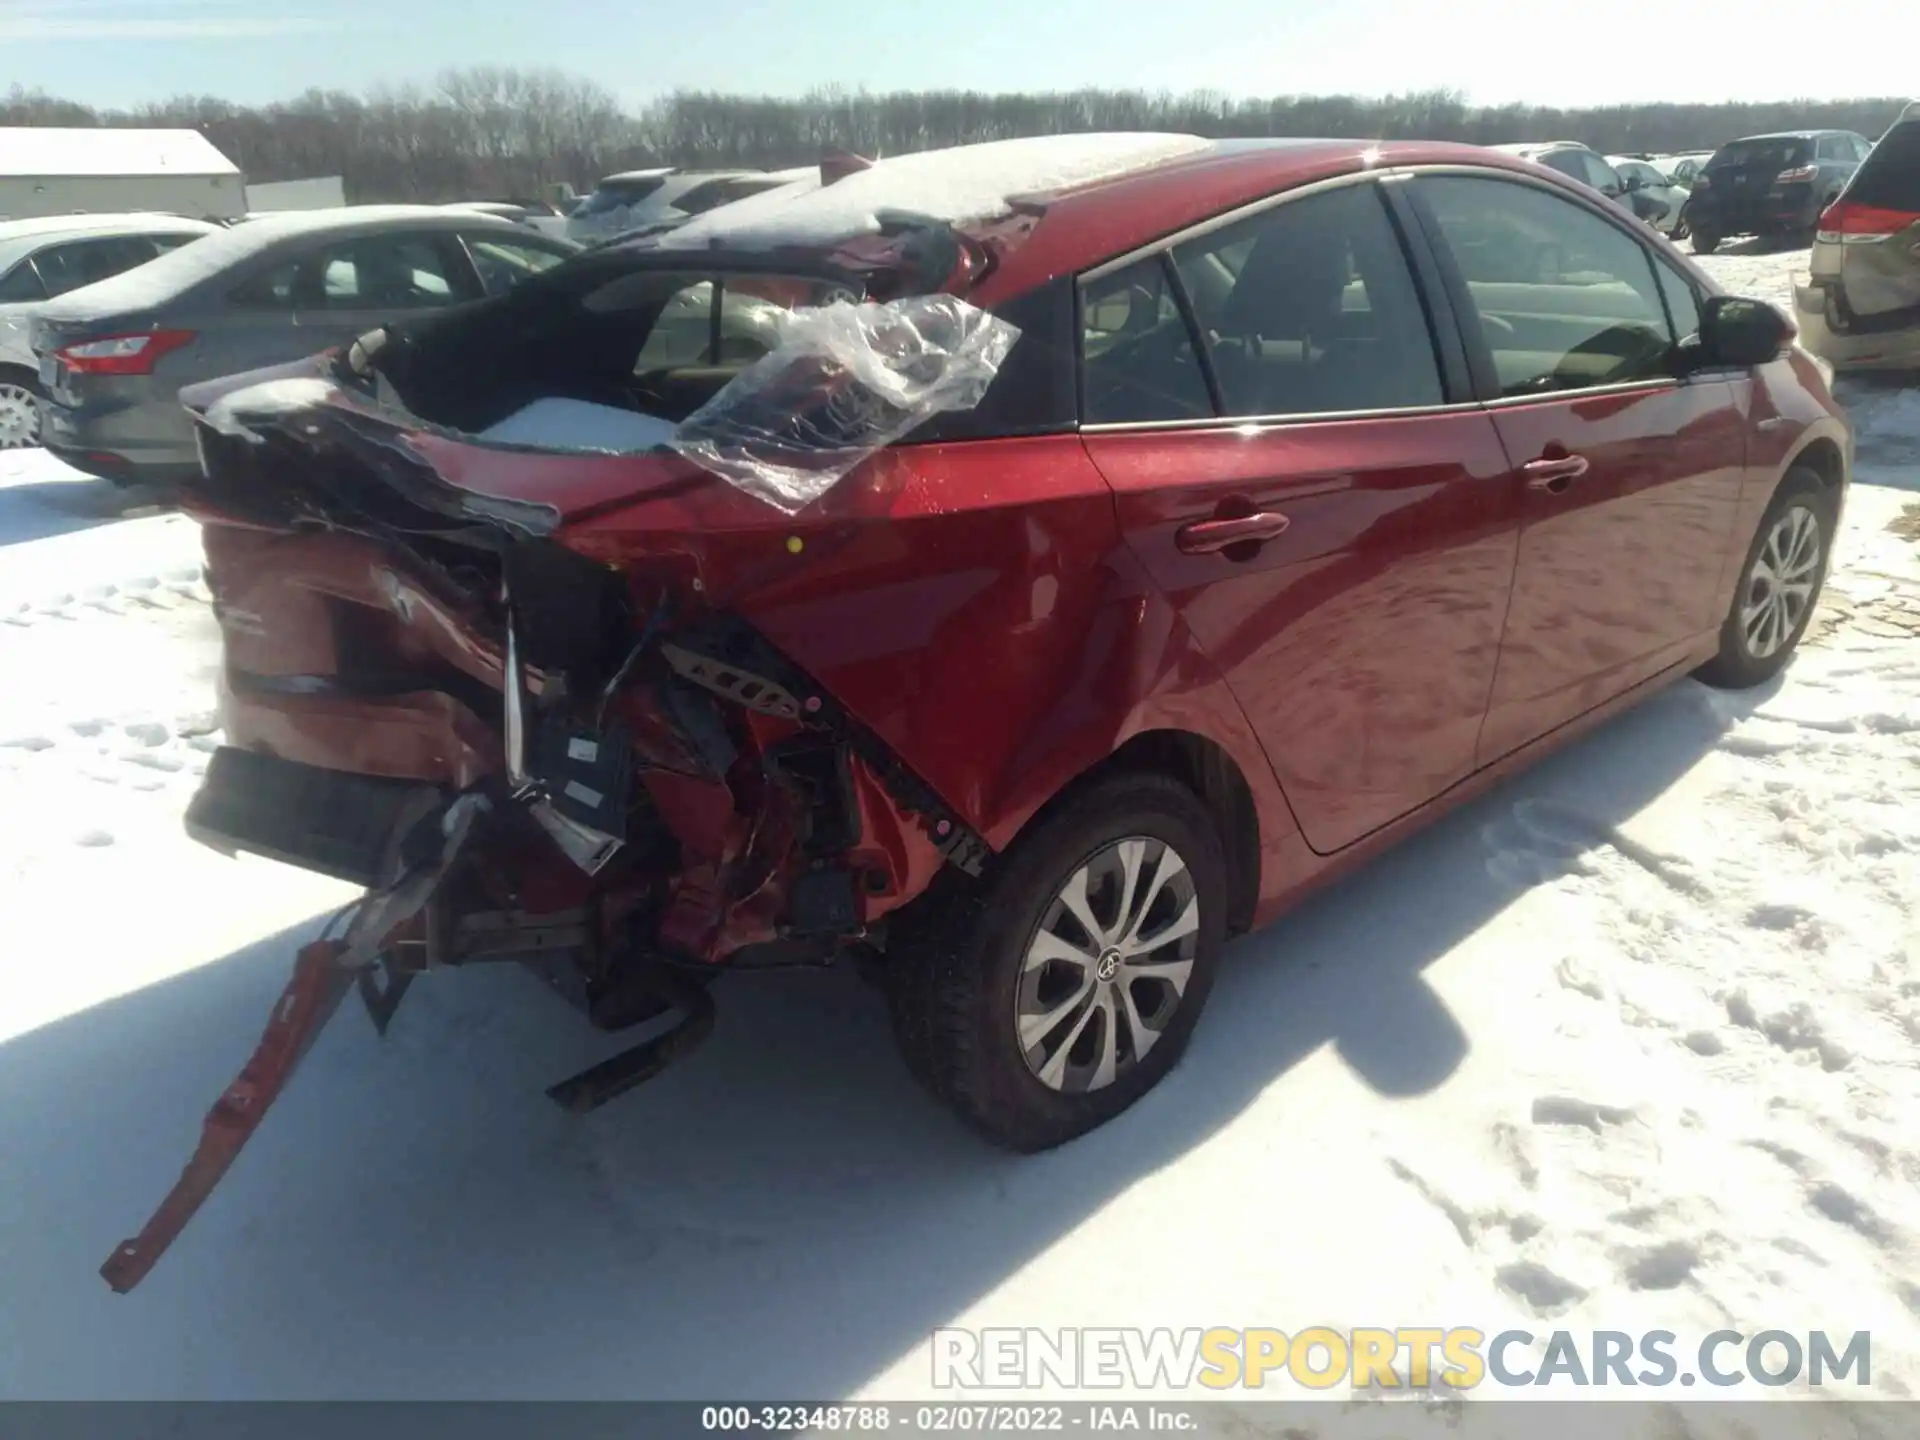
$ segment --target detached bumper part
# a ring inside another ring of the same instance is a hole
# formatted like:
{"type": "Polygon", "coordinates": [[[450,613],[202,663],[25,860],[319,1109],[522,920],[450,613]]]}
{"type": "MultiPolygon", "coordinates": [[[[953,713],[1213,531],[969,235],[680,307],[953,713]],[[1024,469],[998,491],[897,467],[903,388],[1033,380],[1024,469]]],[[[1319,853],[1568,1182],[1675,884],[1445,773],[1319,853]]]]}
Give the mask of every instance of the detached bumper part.
{"type": "MultiPolygon", "coordinates": [[[[290,981],[275,1005],[254,1054],[207,1115],[197,1149],[177,1182],[139,1234],[116,1248],[99,1272],[113,1290],[125,1294],[139,1284],[189,1223],[234,1162],[348,993],[381,957],[389,936],[423,909],[464,848],[476,819],[490,807],[487,799],[470,792],[423,814],[399,808],[375,873],[392,880],[360,901],[343,939],[314,941],[300,949],[290,981]]],[[[405,986],[395,978],[386,992],[364,987],[376,1026],[382,1029],[405,986]]],[[[248,767],[229,763],[219,787],[209,786],[202,816],[220,813],[222,797],[232,798],[233,777],[248,767]]],[[[257,837],[250,836],[245,848],[258,848],[257,837]]],[[[337,781],[350,782],[357,777],[335,775],[337,781]]]]}
{"type": "Polygon", "coordinates": [[[176,1184],[139,1234],[116,1248],[99,1272],[114,1291],[125,1295],[145,1278],[220,1182],[354,982],[353,973],[341,964],[345,942],[315,942],[301,949],[294,972],[252,1057],[207,1115],[198,1147],[176,1184]]]}

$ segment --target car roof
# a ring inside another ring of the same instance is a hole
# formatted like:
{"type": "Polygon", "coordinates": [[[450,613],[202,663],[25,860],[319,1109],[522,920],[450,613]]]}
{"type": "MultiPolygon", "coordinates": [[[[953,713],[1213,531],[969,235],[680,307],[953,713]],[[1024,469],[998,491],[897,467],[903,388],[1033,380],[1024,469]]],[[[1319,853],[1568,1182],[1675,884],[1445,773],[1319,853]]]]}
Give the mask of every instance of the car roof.
{"type": "Polygon", "coordinates": [[[1510,143],[1484,147],[1502,153],[1525,157],[1544,152],[1568,149],[1591,151],[1591,147],[1581,141],[1559,141],[1510,143]]]}
{"type": "Polygon", "coordinates": [[[137,268],[47,302],[49,314],[64,320],[86,320],[166,305],[201,284],[288,240],[447,228],[494,229],[525,238],[527,229],[492,213],[416,205],[352,206],[332,209],[266,214],[217,232],[137,268]]]}
{"type": "Polygon", "coordinates": [[[92,213],[42,217],[0,222],[0,242],[46,236],[82,235],[102,231],[135,231],[158,226],[210,233],[223,227],[214,223],[177,215],[157,212],[127,212],[123,213],[92,213]]]}
{"type": "Polygon", "coordinates": [[[1816,128],[1812,129],[1779,131],[1740,137],[1728,144],[1737,144],[1755,141],[1799,139],[1811,139],[1841,135],[1850,135],[1854,132],[1835,129],[1816,128]]]}
{"type": "Polygon", "coordinates": [[[1531,165],[1524,155],[1460,143],[1419,141],[1370,142],[1350,139],[1274,138],[1217,141],[1136,172],[1040,197],[1045,212],[1031,221],[1031,230],[979,287],[979,303],[988,304],[1136,249],[1274,193],[1323,179],[1403,165],[1456,165],[1528,176],[1579,193],[1573,181],[1531,165]]]}

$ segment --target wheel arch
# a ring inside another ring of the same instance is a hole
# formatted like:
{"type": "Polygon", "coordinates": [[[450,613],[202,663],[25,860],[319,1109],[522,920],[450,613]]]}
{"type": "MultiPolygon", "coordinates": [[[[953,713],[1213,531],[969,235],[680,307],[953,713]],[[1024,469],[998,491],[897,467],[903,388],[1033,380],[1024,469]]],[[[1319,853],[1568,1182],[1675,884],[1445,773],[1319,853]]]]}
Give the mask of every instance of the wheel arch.
{"type": "Polygon", "coordinates": [[[1833,437],[1822,434],[1813,436],[1788,458],[1774,487],[1777,492],[1778,486],[1793,469],[1804,468],[1817,475],[1828,489],[1837,490],[1845,483],[1847,474],[1846,458],[1840,444],[1833,437]]]}
{"type": "Polygon", "coordinates": [[[1214,821],[1229,866],[1228,934],[1243,934],[1252,927],[1261,887],[1261,824],[1252,788],[1240,764],[1224,746],[1206,736],[1176,728],[1154,728],[1137,732],[1107,756],[1086,768],[1027,819],[1018,832],[1023,835],[1066,807],[1089,788],[1121,774],[1158,774],[1177,781],[1195,794],[1214,821]]]}

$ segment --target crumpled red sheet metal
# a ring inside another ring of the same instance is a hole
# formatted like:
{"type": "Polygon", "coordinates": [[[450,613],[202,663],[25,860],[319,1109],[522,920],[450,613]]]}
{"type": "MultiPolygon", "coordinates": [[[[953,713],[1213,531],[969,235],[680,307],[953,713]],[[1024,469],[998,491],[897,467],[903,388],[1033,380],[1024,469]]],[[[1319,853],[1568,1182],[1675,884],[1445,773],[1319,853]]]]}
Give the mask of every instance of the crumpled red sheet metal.
{"type": "Polygon", "coordinates": [[[290,980],[275,1007],[255,1052],[207,1115],[199,1146],[177,1182],[138,1236],[121,1243],[101,1268],[101,1275],[115,1292],[125,1294],[140,1283],[187,1225],[234,1162],[313,1043],[355,982],[355,972],[341,963],[347,943],[322,940],[301,948],[290,980]]]}

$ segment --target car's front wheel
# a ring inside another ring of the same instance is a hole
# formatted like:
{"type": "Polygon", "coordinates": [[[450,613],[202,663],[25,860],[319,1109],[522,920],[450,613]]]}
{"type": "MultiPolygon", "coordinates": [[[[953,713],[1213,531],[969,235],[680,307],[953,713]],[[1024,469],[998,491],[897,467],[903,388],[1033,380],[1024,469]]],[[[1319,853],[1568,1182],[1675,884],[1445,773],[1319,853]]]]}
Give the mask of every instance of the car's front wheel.
{"type": "Polygon", "coordinates": [[[1220,837],[1206,809],[1188,787],[1158,774],[1122,774],[1088,787],[1001,856],[987,882],[925,900],[890,947],[890,998],[896,1036],[915,1077],[985,1137],[1015,1151],[1034,1152],[1062,1144],[1119,1115],[1159,1082],[1178,1061],[1206,999],[1226,933],[1227,867],[1220,837]]]}
{"type": "Polygon", "coordinates": [[[41,393],[37,380],[25,374],[0,367],[0,450],[31,448],[40,444],[40,423],[39,404],[41,393]]]}
{"type": "Polygon", "coordinates": [[[1717,250],[1722,238],[1711,231],[1703,230],[1697,225],[1692,225],[1690,241],[1693,253],[1699,255],[1711,255],[1717,250]]]}
{"type": "Polygon", "coordinates": [[[1703,682],[1720,688],[1739,689],[1761,684],[1784,668],[1805,633],[1824,585],[1837,523],[1837,507],[1833,491],[1813,471],[1796,467],[1785,475],[1749,547],[1738,586],[1722,628],[1719,653],[1696,673],[1703,682]]]}

